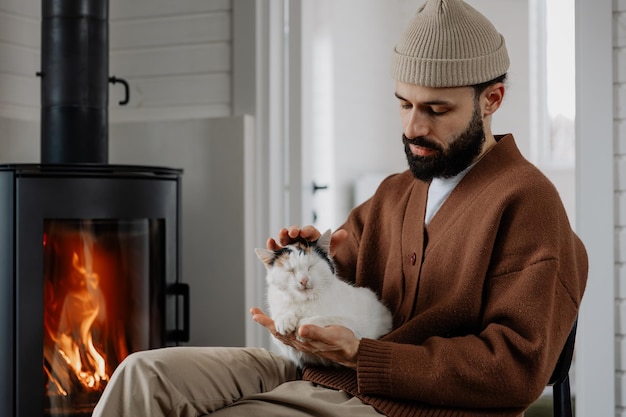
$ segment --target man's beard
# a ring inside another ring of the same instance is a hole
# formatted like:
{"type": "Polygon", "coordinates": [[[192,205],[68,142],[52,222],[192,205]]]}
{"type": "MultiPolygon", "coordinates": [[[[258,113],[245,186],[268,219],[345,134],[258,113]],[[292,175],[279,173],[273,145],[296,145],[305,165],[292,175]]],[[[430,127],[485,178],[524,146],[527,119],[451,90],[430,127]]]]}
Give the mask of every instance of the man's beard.
{"type": "Polygon", "coordinates": [[[419,137],[409,140],[403,133],[403,141],[410,170],[417,179],[428,182],[434,178],[450,178],[456,176],[471,165],[480,153],[485,139],[482,119],[480,113],[479,107],[476,104],[472,118],[467,129],[461,133],[449,144],[448,149],[444,150],[440,144],[425,137],[419,137]],[[435,154],[431,156],[423,156],[415,155],[411,152],[409,144],[415,145],[434,150],[435,154]]]}

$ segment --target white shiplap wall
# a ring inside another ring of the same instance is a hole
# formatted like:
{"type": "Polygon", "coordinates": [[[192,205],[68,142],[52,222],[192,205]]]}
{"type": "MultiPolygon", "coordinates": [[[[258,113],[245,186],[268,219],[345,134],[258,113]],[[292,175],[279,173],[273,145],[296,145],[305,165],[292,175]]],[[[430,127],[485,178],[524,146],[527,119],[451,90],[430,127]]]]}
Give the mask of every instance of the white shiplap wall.
{"type": "MultiPolygon", "coordinates": [[[[117,102],[123,98],[123,90],[120,84],[110,86],[110,119],[112,123],[120,121],[154,120],[229,116],[231,112],[231,37],[231,0],[132,0],[110,0],[109,42],[110,50],[109,74],[128,80],[132,98],[126,107],[118,107],[117,102]]],[[[41,4],[39,0],[0,0],[0,117],[14,118],[38,121],[40,109],[40,83],[35,74],[40,68],[41,4]]]]}
{"type": "Polygon", "coordinates": [[[11,118],[29,120],[38,120],[39,114],[40,83],[36,75],[40,68],[40,4],[36,1],[10,0],[1,0],[0,5],[0,116],[11,118]]]}
{"type": "Polygon", "coordinates": [[[118,108],[117,103],[123,96],[122,86],[110,86],[110,122],[123,121],[154,120],[228,116],[231,112],[231,37],[231,0],[132,0],[110,0],[110,74],[127,80],[130,84],[131,98],[128,106],[118,108]]]}
{"type": "Polygon", "coordinates": [[[616,246],[615,254],[616,264],[616,374],[616,416],[626,417],[626,0],[615,0],[614,5],[614,58],[615,134],[615,170],[616,174],[615,189],[615,200],[616,214],[615,222],[616,246]]]}

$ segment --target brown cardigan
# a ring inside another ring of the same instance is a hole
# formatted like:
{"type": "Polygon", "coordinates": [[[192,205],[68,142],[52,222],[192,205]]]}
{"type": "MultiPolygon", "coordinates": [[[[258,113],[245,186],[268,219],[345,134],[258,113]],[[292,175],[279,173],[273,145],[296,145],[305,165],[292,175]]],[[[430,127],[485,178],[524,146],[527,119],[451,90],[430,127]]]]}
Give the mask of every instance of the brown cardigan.
{"type": "Polygon", "coordinates": [[[556,189],[541,173],[520,154],[511,135],[507,135],[471,169],[443,204],[428,226],[423,228],[428,185],[413,178],[409,171],[386,178],[371,199],[353,210],[343,228],[349,232],[349,239],[337,249],[335,260],[340,275],[348,281],[375,289],[394,314],[394,330],[379,340],[362,339],[360,344],[357,370],[306,368],[303,373],[303,379],[350,392],[388,416],[519,416],[540,395],[546,384],[578,312],[586,281],[588,265],[584,247],[572,230],[556,189]]]}

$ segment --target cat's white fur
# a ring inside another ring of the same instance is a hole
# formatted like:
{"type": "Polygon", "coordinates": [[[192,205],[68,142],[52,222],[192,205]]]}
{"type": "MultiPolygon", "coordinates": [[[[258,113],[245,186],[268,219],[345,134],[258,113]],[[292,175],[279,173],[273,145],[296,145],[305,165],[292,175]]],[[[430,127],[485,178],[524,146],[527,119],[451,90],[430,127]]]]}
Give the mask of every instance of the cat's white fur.
{"type": "MultiPolygon", "coordinates": [[[[267,302],[270,316],[274,321],[277,332],[284,335],[294,332],[303,324],[313,324],[323,327],[330,325],[340,325],[351,329],[357,338],[367,338],[376,339],[390,331],[392,327],[392,316],[388,309],[382,304],[374,292],[367,288],[352,286],[336,276],[329,254],[331,233],[328,229],[313,245],[322,250],[321,254],[303,243],[297,243],[285,246],[291,251],[274,252],[266,249],[256,249],[257,256],[263,261],[267,269],[267,302]]],[[[279,350],[298,365],[308,364],[329,366],[335,364],[314,354],[305,354],[274,339],[279,350]]]]}

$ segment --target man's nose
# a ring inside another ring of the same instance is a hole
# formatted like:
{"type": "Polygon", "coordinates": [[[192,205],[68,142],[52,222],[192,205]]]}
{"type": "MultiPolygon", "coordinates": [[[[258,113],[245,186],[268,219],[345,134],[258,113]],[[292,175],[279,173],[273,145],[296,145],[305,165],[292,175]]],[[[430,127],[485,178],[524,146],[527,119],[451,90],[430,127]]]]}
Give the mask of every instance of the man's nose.
{"type": "Polygon", "coordinates": [[[430,128],[425,118],[416,111],[413,111],[407,121],[404,127],[404,133],[407,138],[411,139],[419,137],[428,136],[430,128]]]}

